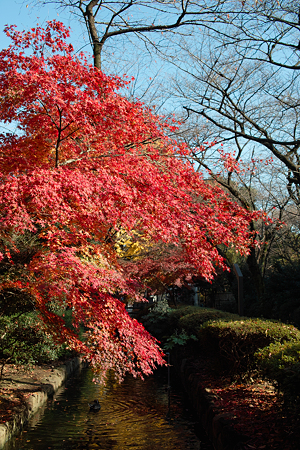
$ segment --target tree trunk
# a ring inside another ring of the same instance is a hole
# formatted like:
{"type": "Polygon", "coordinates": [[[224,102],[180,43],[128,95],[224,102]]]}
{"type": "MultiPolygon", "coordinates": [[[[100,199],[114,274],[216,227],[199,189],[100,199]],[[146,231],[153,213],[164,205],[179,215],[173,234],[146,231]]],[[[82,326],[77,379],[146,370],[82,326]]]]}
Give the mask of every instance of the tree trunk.
{"type": "Polygon", "coordinates": [[[264,282],[260,267],[255,254],[255,248],[251,248],[250,253],[247,258],[247,264],[252,277],[253,282],[255,290],[259,299],[261,298],[264,292],[264,282]]]}
{"type": "Polygon", "coordinates": [[[87,6],[85,16],[88,27],[89,32],[92,42],[94,61],[94,67],[95,67],[101,70],[101,55],[102,45],[99,39],[99,38],[95,23],[95,18],[93,12],[93,8],[97,5],[98,1],[99,0],[92,0],[87,6]]]}

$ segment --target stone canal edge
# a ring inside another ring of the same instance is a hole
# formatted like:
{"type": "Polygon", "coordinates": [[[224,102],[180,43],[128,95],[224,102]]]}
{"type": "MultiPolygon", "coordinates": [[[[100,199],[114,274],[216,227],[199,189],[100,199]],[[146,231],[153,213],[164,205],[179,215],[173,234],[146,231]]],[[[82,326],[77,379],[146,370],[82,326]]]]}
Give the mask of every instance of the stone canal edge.
{"type": "MultiPolygon", "coordinates": [[[[17,412],[10,420],[4,423],[0,424],[0,450],[10,438],[20,432],[29,420],[47,401],[64,383],[73,373],[86,365],[79,356],[72,359],[67,361],[66,361],[61,365],[50,371],[44,371],[41,378],[37,382],[33,383],[36,387],[34,391],[29,394],[25,401],[25,404],[21,411],[17,412]]],[[[30,381],[23,380],[16,376],[16,384],[21,383],[31,385],[30,381]]]]}

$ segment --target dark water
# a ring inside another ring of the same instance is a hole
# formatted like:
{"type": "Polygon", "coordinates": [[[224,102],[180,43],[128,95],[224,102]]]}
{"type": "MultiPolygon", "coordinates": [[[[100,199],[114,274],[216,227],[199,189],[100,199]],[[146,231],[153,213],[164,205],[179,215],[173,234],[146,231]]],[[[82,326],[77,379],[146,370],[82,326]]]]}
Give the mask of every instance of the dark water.
{"type": "Polygon", "coordinates": [[[213,450],[185,402],[184,395],[179,391],[171,390],[170,405],[170,418],[168,414],[167,369],[143,381],[129,377],[120,385],[111,380],[105,387],[93,384],[91,371],[85,370],[67,382],[66,386],[60,389],[53,399],[40,411],[36,414],[27,427],[18,437],[10,440],[3,449],[7,450],[68,449],[147,450],[213,450]],[[95,399],[99,399],[101,406],[101,411],[94,413],[89,411],[88,403],[95,399]]]}

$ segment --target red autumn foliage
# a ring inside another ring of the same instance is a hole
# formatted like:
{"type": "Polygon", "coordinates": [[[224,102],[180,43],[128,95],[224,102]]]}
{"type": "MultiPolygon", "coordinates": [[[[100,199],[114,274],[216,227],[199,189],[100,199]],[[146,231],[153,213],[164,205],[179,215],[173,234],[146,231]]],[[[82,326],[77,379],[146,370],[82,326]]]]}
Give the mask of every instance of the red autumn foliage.
{"type": "Polygon", "coordinates": [[[66,41],[69,32],[60,22],[52,21],[44,28],[33,28],[28,32],[17,32],[14,27],[6,27],[6,33],[14,43],[0,52],[0,121],[15,127],[17,131],[0,134],[0,193],[2,266],[1,291],[13,287],[31,294],[42,320],[57,338],[85,355],[97,370],[114,369],[120,378],[128,371],[136,376],[150,373],[156,364],[163,364],[163,357],[157,343],[138,322],[130,318],[118,296],[123,295],[140,300],[139,290],[152,269],[158,277],[173,271],[177,278],[196,274],[211,280],[217,266],[224,268],[224,262],[217,249],[218,245],[234,246],[236,250],[245,253],[251,240],[248,231],[248,223],[254,217],[228,198],[220,188],[206,183],[186,160],[189,150],[166,137],[173,126],[165,123],[139,102],[129,101],[117,91],[128,83],[116,76],[108,76],[87,63],[83,55],[76,56],[66,41]],[[174,247],[175,251],[157,261],[147,257],[129,270],[124,271],[115,249],[115,234],[120,229],[130,233],[133,229],[152,242],[174,247]],[[67,308],[72,310],[75,331],[67,328],[58,313],[67,308]],[[18,242],[25,238],[36,243],[22,260],[18,242]],[[83,323],[85,327],[85,341],[79,340],[76,330],[83,323]]]}

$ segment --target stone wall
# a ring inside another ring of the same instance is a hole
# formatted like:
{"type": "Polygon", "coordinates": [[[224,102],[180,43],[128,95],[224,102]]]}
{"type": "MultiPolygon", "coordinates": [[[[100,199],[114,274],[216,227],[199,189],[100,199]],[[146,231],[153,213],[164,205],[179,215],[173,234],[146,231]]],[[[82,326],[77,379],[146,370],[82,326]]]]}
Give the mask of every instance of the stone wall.
{"type": "Polygon", "coordinates": [[[35,414],[39,408],[45,404],[48,398],[53,395],[58,388],[61,387],[68,377],[82,366],[82,360],[79,358],[73,358],[57,368],[46,374],[40,381],[38,390],[30,394],[23,406],[22,410],[15,414],[13,418],[8,422],[0,424],[0,449],[4,447],[5,442],[9,440],[13,435],[21,431],[24,425],[28,422],[29,418],[35,414]]]}
{"type": "Polygon", "coordinates": [[[249,438],[240,434],[233,428],[232,423],[233,414],[223,412],[219,414],[214,404],[216,397],[209,389],[204,387],[201,381],[201,373],[197,372],[189,360],[185,359],[181,361],[181,366],[176,369],[180,370],[181,378],[184,388],[195,411],[200,422],[214,446],[215,450],[239,450],[243,448],[243,443],[249,438]]]}

